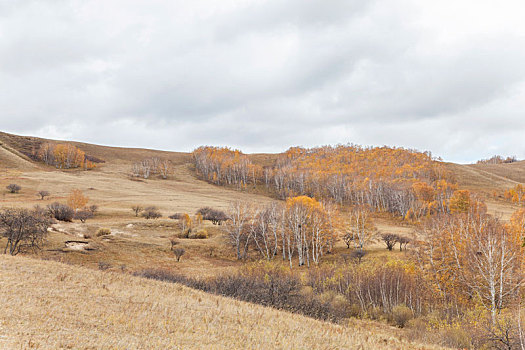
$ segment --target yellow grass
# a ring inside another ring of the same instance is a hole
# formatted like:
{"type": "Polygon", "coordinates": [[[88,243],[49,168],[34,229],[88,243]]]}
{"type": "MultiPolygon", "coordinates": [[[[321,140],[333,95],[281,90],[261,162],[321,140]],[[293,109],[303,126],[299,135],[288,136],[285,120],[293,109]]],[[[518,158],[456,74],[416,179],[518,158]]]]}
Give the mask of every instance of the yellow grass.
{"type": "Polygon", "coordinates": [[[54,348],[91,349],[267,349],[275,348],[286,349],[430,349],[435,347],[415,344],[405,341],[396,329],[372,323],[359,322],[352,326],[345,327],[315,320],[293,314],[212,295],[174,284],[149,280],[122,274],[98,271],[47,261],[35,260],[23,257],[0,256],[0,348],[25,348],[48,349],[54,348]]]}

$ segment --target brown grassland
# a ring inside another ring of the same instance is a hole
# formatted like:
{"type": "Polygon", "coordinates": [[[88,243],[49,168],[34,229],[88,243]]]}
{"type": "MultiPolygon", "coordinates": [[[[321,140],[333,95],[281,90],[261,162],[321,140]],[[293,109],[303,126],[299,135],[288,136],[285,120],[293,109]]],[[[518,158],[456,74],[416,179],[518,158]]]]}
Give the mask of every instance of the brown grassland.
{"type": "MultiPolygon", "coordinates": [[[[175,221],[166,218],[171,214],[188,212],[192,216],[198,208],[206,206],[225,210],[232,200],[239,199],[259,203],[275,200],[255,191],[240,191],[212,185],[196,178],[188,153],[182,153],[110,147],[73,143],[88,154],[103,159],[105,163],[90,171],[62,171],[33,162],[22,153],[42,140],[0,133],[0,207],[23,207],[44,206],[55,201],[64,203],[71,190],[77,188],[89,197],[89,205],[96,204],[100,211],[84,224],[79,222],[55,224],[43,249],[35,254],[37,258],[0,256],[0,348],[261,348],[306,348],[421,349],[434,347],[407,342],[402,330],[372,322],[355,320],[346,325],[336,325],[197,291],[178,285],[133,277],[130,273],[146,268],[164,268],[192,277],[203,278],[236,269],[240,264],[225,241],[220,227],[204,222],[202,228],[208,231],[209,239],[179,239],[179,245],[187,251],[178,264],[170,250],[169,238],[177,231],[175,221]],[[131,163],[152,156],[164,157],[172,162],[174,170],[167,180],[130,178],[131,163]],[[147,220],[135,216],[131,209],[134,204],[157,206],[164,216],[160,220],[147,220]],[[23,187],[19,194],[7,193],[4,188],[13,182],[23,187]],[[90,249],[67,246],[65,241],[84,240],[90,249]],[[96,238],[98,228],[110,228],[112,234],[96,238]],[[40,190],[50,191],[51,196],[43,201],[35,195],[40,190]],[[110,267],[108,271],[95,271],[102,262],[110,267]]],[[[468,165],[448,164],[461,187],[484,193],[489,211],[508,219],[516,207],[501,199],[503,191],[525,180],[525,162],[511,164],[491,165],[468,165]]],[[[411,235],[414,228],[386,215],[380,215],[375,219],[379,231],[411,235]]],[[[383,243],[375,242],[369,254],[380,256],[386,254],[383,243]]],[[[254,162],[270,164],[273,155],[251,155],[254,162]]],[[[340,240],[330,260],[337,259],[347,248],[340,240]]]]}
{"type": "Polygon", "coordinates": [[[119,349],[265,349],[273,348],[292,349],[425,349],[439,348],[406,341],[399,330],[372,322],[356,321],[344,326],[319,321],[293,314],[208,294],[175,284],[149,280],[120,273],[95,271],[81,267],[21,257],[2,256],[0,258],[1,281],[0,304],[2,311],[0,318],[0,348],[15,348],[66,349],[77,348],[98,349],[102,348],[119,349]]]}

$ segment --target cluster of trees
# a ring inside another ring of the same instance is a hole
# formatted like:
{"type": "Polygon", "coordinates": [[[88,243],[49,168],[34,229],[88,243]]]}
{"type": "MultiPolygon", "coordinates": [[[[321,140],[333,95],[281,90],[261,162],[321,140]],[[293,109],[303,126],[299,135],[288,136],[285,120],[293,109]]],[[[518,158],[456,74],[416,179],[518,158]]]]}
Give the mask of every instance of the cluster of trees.
{"type": "Polygon", "coordinates": [[[262,173],[262,167],[252,164],[248,157],[238,150],[232,150],[226,147],[219,147],[203,146],[194,150],[192,154],[194,163],[197,171],[206,180],[218,185],[234,185],[240,188],[244,188],[250,183],[255,186],[260,178],[262,173]]]}
{"type": "Polygon", "coordinates": [[[49,165],[62,169],[83,168],[85,171],[96,167],[96,162],[101,162],[100,160],[87,156],[84,151],[70,144],[63,144],[43,143],[35,154],[32,157],[49,165]]]}
{"type": "Polygon", "coordinates": [[[145,179],[149,178],[153,175],[160,175],[163,179],[167,179],[169,175],[173,172],[173,167],[171,161],[157,157],[152,157],[150,158],[146,158],[139,162],[136,162],[132,165],[131,174],[134,177],[141,177],[145,179]]]}
{"type": "Polygon", "coordinates": [[[220,225],[229,218],[227,216],[223,211],[207,207],[202,207],[204,208],[200,208],[197,212],[197,215],[201,215],[203,221],[204,220],[208,220],[212,222],[212,224],[216,225],[220,225]]]}
{"type": "Polygon", "coordinates": [[[518,161],[518,160],[516,156],[509,156],[505,158],[500,155],[495,155],[491,157],[492,158],[478,160],[476,164],[494,164],[513,163],[518,161]]]}
{"type": "Polygon", "coordinates": [[[366,206],[375,211],[386,211],[405,218],[416,220],[426,215],[450,211],[449,204],[450,199],[457,188],[450,174],[438,160],[433,159],[431,153],[390,147],[372,147],[366,148],[354,145],[327,146],[309,149],[297,147],[291,148],[279,157],[273,166],[262,167],[251,163],[248,157],[237,150],[207,146],[196,149],[193,153],[193,159],[198,174],[208,181],[220,185],[235,185],[239,187],[261,183],[282,199],[301,195],[329,200],[339,204],[366,206]]]}
{"type": "Polygon", "coordinates": [[[416,246],[416,255],[420,268],[436,297],[441,303],[442,309],[457,313],[458,308],[466,309],[477,304],[482,306],[490,313],[492,324],[496,326],[498,313],[519,300],[521,287],[524,283],[522,265],[525,257],[523,245],[523,237],[525,229],[525,210],[519,210],[513,216],[510,223],[507,224],[486,213],[486,205],[472,198],[469,206],[452,214],[439,215],[428,219],[423,223],[419,233],[420,240],[416,246]]]}
{"type": "Polygon", "coordinates": [[[300,196],[287,199],[285,206],[275,202],[263,207],[254,207],[245,202],[236,201],[232,203],[226,215],[228,219],[224,226],[231,245],[235,248],[237,259],[246,259],[250,246],[258,251],[262,258],[269,260],[281,254],[283,260],[288,260],[292,267],[292,260],[296,258],[299,266],[303,265],[318,264],[323,256],[332,251],[339,227],[338,222],[338,214],[334,206],[320,202],[307,196],[300,196]]]}
{"type": "Polygon", "coordinates": [[[505,191],[504,195],[505,199],[506,199],[521,206],[525,201],[525,186],[519,184],[514,187],[506,191],[505,191]]]}

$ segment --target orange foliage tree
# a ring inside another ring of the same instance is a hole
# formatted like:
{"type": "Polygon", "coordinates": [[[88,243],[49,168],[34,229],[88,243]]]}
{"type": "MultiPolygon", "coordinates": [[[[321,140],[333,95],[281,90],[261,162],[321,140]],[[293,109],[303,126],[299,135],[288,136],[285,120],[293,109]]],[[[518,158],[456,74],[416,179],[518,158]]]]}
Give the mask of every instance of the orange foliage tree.
{"type": "Polygon", "coordinates": [[[89,198],[83,194],[83,192],[79,189],[73,189],[70,193],[68,197],[68,201],[67,202],[69,206],[76,210],[80,209],[85,207],[89,200],[89,198]]]}
{"type": "Polygon", "coordinates": [[[248,183],[264,183],[267,188],[283,199],[296,196],[305,196],[333,201],[339,204],[366,205],[374,211],[387,211],[399,216],[417,218],[431,212],[447,212],[450,198],[456,187],[449,173],[440,162],[433,159],[430,153],[391,147],[374,147],[366,148],[354,145],[340,145],[335,147],[329,146],[308,149],[294,146],[281,155],[272,166],[261,167],[251,162],[248,156],[237,150],[207,146],[196,149],[192,154],[197,173],[207,180],[219,185],[236,185],[240,188],[245,188],[248,183]]]}

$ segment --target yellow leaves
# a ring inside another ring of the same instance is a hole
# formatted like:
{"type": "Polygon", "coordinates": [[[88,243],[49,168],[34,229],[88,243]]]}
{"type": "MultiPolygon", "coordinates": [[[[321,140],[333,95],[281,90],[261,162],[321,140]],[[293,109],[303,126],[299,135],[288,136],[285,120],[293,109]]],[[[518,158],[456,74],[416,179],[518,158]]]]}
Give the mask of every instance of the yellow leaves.
{"type": "Polygon", "coordinates": [[[453,193],[453,194],[450,200],[450,209],[451,213],[465,213],[469,211],[471,203],[470,192],[471,191],[465,190],[458,190],[453,193]]]}
{"type": "Polygon", "coordinates": [[[525,198],[525,186],[519,184],[514,187],[514,188],[510,189],[505,192],[504,197],[508,200],[513,202],[519,205],[523,205],[525,198]]]}
{"type": "Polygon", "coordinates": [[[77,210],[85,207],[89,200],[89,198],[85,196],[84,195],[82,191],[78,189],[73,189],[70,193],[68,197],[68,205],[74,209],[77,210]]]}
{"type": "Polygon", "coordinates": [[[434,200],[435,196],[435,191],[433,187],[424,182],[417,182],[412,185],[413,189],[418,199],[419,199],[425,202],[431,202],[434,200]]]}

